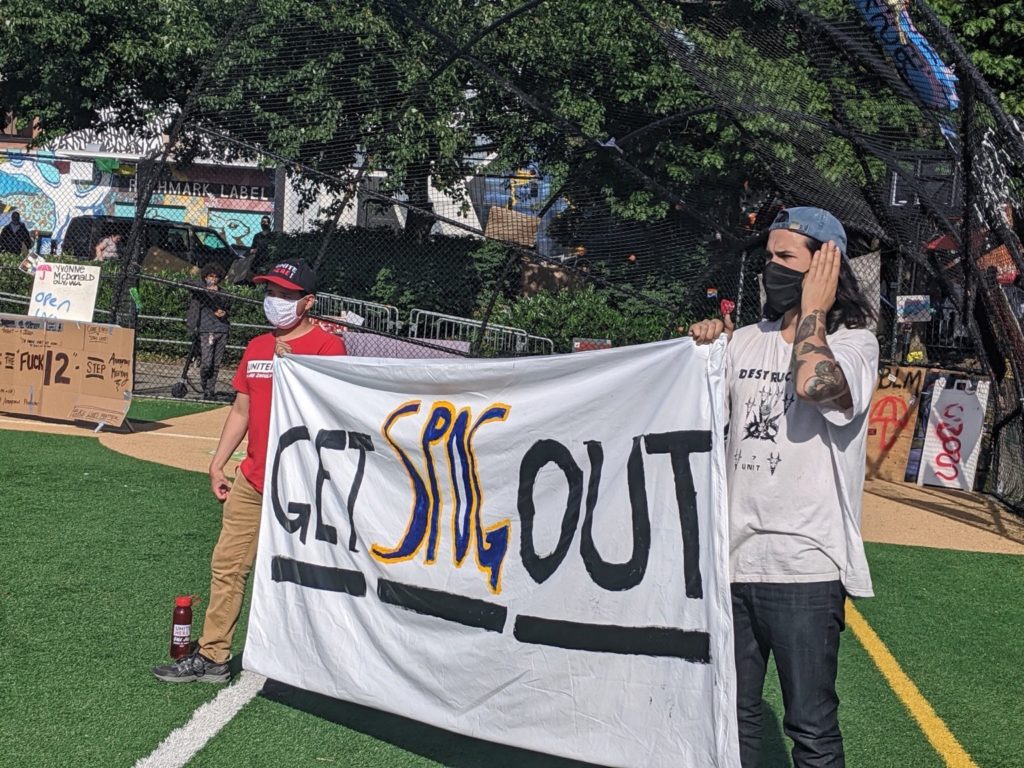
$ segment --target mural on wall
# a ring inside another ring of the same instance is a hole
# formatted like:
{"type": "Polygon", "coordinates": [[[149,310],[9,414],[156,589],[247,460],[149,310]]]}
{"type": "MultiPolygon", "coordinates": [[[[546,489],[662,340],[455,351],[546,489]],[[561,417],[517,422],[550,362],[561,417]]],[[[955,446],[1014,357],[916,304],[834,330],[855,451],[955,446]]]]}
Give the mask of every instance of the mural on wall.
{"type": "MultiPolygon", "coordinates": [[[[29,229],[39,234],[35,250],[49,254],[52,242],[58,249],[71,218],[84,215],[106,215],[133,216],[135,211],[136,179],[131,165],[103,162],[103,158],[85,161],[62,158],[50,152],[0,154],[0,226],[7,224],[12,210],[18,210],[29,229]],[[90,170],[91,180],[81,180],[90,170]]],[[[259,229],[260,218],[273,212],[274,188],[268,173],[259,169],[228,167],[194,167],[186,171],[172,170],[169,177],[158,184],[148,211],[152,217],[213,227],[233,246],[249,246],[259,229]]]]}
{"type": "Polygon", "coordinates": [[[18,210],[27,227],[45,237],[60,241],[70,219],[75,216],[107,213],[111,190],[110,181],[111,173],[100,173],[93,183],[73,182],[70,172],[71,161],[59,159],[51,153],[26,154],[18,153],[1,156],[4,160],[0,165],[0,227],[9,222],[11,210],[18,210]]]}
{"type": "MultiPolygon", "coordinates": [[[[152,217],[210,227],[215,230],[232,246],[251,247],[253,237],[260,231],[260,219],[273,213],[275,190],[270,172],[261,169],[218,166],[196,166],[187,170],[171,169],[169,176],[157,183],[147,214],[152,217]]],[[[114,179],[130,196],[131,201],[135,200],[136,178],[114,179]]]]}

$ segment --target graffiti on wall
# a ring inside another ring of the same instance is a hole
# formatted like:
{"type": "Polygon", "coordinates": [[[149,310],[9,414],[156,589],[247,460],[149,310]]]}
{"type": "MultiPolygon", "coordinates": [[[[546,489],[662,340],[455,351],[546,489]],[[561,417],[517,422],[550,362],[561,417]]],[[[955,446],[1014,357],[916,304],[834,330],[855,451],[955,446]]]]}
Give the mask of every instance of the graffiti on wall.
{"type": "MultiPolygon", "coordinates": [[[[85,215],[134,216],[136,196],[134,177],[100,170],[93,161],[85,161],[91,168],[91,180],[81,180],[81,173],[72,174],[72,166],[84,164],[46,153],[0,155],[0,227],[9,220],[11,211],[18,210],[29,229],[38,232],[40,243],[63,242],[66,229],[72,218],[85,215]]],[[[223,168],[202,171],[203,178],[194,179],[191,174],[175,170],[152,197],[147,214],[152,217],[214,227],[231,245],[248,246],[259,229],[260,218],[273,212],[274,186],[261,183],[266,174],[248,169],[223,168]]]]}
{"type": "Polygon", "coordinates": [[[56,239],[61,239],[69,221],[74,216],[107,213],[108,198],[111,192],[110,173],[101,173],[92,183],[73,182],[70,172],[70,161],[59,159],[51,154],[16,154],[7,156],[4,162],[0,163],[0,204],[5,212],[0,217],[0,225],[9,221],[11,211],[18,210],[27,227],[56,239]]]}
{"type": "Polygon", "coordinates": [[[990,387],[989,381],[950,376],[936,380],[922,454],[918,484],[940,486],[970,491],[974,489],[975,475],[980,454],[990,387]]]}
{"type": "Polygon", "coordinates": [[[866,472],[868,478],[878,478],[897,482],[903,479],[916,423],[918,408],[925,373],[924,369],[883,366],[879,371],[878,382],[868,417],[867,454],[866,472]]]}

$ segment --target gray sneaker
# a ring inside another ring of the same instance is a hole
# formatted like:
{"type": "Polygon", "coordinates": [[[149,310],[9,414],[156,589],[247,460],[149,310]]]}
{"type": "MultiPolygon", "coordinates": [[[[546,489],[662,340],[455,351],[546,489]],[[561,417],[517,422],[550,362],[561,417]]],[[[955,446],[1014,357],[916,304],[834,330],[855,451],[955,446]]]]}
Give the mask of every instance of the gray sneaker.
{"type": "Polygon", "coordinates": [[[169,664],[157,666],[152,669],[154,676],[160,681],[176,683],[200,681],[214,683],[227,682],[231,676],[228,663],[217,664],[202,656],[197,650],[188,656],[169,664]]]}

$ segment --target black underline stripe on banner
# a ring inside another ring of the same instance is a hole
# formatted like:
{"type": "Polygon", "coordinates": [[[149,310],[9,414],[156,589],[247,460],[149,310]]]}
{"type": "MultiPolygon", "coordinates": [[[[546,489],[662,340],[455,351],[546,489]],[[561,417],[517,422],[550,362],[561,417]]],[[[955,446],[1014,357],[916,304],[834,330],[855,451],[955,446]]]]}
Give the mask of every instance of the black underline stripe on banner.
{"type": "Polygon", "coordinates": [[[515,620],[514,637],[521,642],[574,650],[633,655],[680,658],[687,661],[705,664],[710,663],[710,638],[707,632],[664,627],[629,627],[571,622],[520,615],[515,620]]]}
{"type": "Polygon", "coordinates": [[[499,633],[503,631],[507,616],[507,608],[487,601],[462,596],[442,591],[404,584],[379,578],[377,589],[378,595],[382,602],[418,613],[431,616],[471,627],[499,633]]]}
{"type": "Polygon", "coordinates": [[[314,589],[343,593],[363,598],[366,594],[366,580],[363,574],[358,571],[314,564],[274,555],[271,565],[272,580],[276,582],[288,582],[314,589]]]}

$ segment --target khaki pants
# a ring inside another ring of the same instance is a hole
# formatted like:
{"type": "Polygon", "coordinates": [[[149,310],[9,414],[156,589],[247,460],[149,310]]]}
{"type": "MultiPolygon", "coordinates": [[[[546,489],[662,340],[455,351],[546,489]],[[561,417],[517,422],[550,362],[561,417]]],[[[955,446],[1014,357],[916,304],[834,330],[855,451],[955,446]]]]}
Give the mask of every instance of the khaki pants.
{"type": "Polygon", "coordinates": [[[239,470],[223,508],[222,530],[212,555],[210,596],[204,622],[203,632],[199,640],[199,650],[204,657],[218,664],[227,662],[231,656],[231,643],[241,611],[247,579],[252,569],[257,549],[262,503],[262,498],[239,470]]]}

